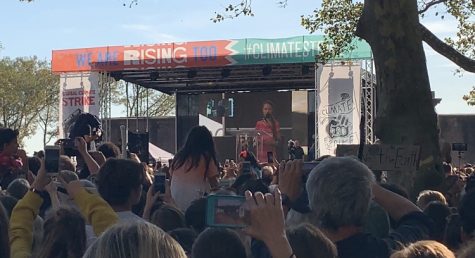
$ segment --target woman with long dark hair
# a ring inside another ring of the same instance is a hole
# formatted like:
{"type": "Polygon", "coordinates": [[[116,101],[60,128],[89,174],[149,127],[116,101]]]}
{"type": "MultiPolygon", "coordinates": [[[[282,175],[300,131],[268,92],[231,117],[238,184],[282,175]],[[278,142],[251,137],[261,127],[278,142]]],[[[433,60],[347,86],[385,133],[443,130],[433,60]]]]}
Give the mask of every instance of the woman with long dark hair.
{"type": "Polygon", "coordinates": [[[203,126],[199,126],[193,128],[188,135],[186,143],[176,155],[171,165],[170,171],[171,177],[171,194],[178,208],[185,211],[193,200],[199,199],[213,187],[217,186],[218,182],[218,169],[216,157],[216,153],[212,136],[209,130],[203,126]]]}
{"type": "Polygon", "coordinates": [[[268,100],[263,102],[262,110],[263,118],[257,122],[255,127],[256,131],[261,134],[262,139],[258,142],[262,145],[258,149],[258,158],[259,162],[267,162],[267,152],[273,152],[274,158],[277,158],[277,148],[280,138],[280,125],[278,121],[274,118],[273,113],[273,103],[268,100]]]}

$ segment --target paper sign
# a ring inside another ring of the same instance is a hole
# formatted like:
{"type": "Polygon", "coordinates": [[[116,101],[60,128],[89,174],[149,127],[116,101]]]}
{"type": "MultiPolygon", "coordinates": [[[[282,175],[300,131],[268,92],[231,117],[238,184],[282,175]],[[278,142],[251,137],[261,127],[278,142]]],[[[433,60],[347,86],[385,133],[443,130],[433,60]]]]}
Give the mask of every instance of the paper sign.
{"type": "MultiPolygon", "coordinates": [[[[418,169],[420,157],[420,146],[387,145],[364,145],[363,156],[362,162],[368,166],[371,170],[396,171],[414,171],[418,169]]],[[[348,156],[358,156],[359,145],[338,145],[336,153],[337,157],[348,156]]]]}

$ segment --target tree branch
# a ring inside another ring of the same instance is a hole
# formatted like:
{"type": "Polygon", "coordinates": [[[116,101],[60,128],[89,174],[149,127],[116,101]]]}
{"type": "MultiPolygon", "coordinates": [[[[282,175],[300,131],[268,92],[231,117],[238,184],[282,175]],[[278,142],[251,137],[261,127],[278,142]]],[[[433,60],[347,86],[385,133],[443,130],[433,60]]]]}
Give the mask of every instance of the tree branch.
{"type": "Polygon", "coordinates": [[[427,3],[422,10],[419,10],[418,13],[421,14],[425,12],[433,6],[438,4],[446,2],[448,0],[434,0],[434,1],[427,3]]]}
{"type": "Polygon", "coordinates": [[[425,42],[435,50],[435,51],[444,56],[459,66],[466,71],[469,72],[475,73],[475,60],[465,56],[451,46],[442,41],[423,25],[419,23],[419,29],[421,33],[424,42],[425,42]]]}

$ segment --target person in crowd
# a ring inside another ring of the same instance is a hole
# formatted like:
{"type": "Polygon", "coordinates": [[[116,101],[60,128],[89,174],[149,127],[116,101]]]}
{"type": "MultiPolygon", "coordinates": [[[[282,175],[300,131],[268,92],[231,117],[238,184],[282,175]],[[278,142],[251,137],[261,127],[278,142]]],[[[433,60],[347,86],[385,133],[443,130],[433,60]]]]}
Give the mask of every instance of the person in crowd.
{"type": "Polygon", "coordinates": [[[238,234],[231,229],[221,228],[208,228],[199,235],[195,241],[192,248],[192,258],[220,258],[224,257],[231,258],[246,258],[246,249],[238,234]]]}
{"type": "Polygon", "coordinates": [[[10,258],[10,254],[9,235],[8,229],[9,225],[9,217],[2,204],[1,202],[0,205],[0,257],[10,258]]]}
{"type": "Polygon", "coordinates": [[[106,159],[113,158],[120,158],[120,154],[121,152],[118,146],[111,142],[107,142],[103,143],[99,146],[98,151],[102,153],[106,159]]]}
{"type": "Polygon", "coordinates": [[[293,251],[298,258],[338,258],[336,246],[318,229],[314,226],[310,224],[302,224],[300,225],[286,230],[286,234],[293,251]]]}
{"type": "Polygon", "coordinates": [[[196,233],[191,229],[187,228],[179,228],[168,232],[168,234],[176,240],[181,246],[184,250],[187,256],[191,258],[192,248],[192,247],[197,237],[196,233]]]}
{"type": "Polygon", "coordinates": [[[65,170],[69,171],[76,172],[76,163],[75,165],[71,158],[65,155],[60,155],[59,162],[59,169],[60,171],[65,170]]]}
{"type": "Polygon", "coordinates": [[[432,229],[433,240],[440,242],[444,241],[445,234],[447,226],[447,222],[448,218],[451,213],[449,207],[445,204],[438,201],[433,201],[428,204],[424,209],[423,213],[432,219],[434,223],[434,227],[432,229]]]}
{"type": "Polygon", "coordinates": [[[132,212],[132,207],[139,202],[142,194],[142,185],[144,181],[144,172],[142,164],[129,160],[110,158],[106,162],[100,169],[96,179],[97,190],[103,199],[116,211],[120,221],[143,221],[143,219],[132,212]]]}
{"type": "Polygon", "coordinates": [[[102,234],[97,240],[86,252],[83,258],[113,258],[126,257],[149,258],[187,258],[183,248],[169,235],[155,225],[145,222],[136,221],[125,224],[119,224],[112,227],[102,234]]]}
{"type": "Polygon", "coordinates": [[[460,203],[459,209],[460,219],[462,230],[461,234],[462,240],[465,243],[473,239],[474,239],[475,229],[475,192],[471,192],[466,194],[460,203]]]}
{"type": "Polygon", "coordinates": [[[28,167],[29,171],[30,171],[36,176],[40,168],[41,164],[41,159],[35,156],[31,157],[28,157],[28,167]]]}
{"type": "Polygon", "coordinates": [[[268,165],[269,166],[264,166],[262,169],[262,180],[265,185],[270,186],[274,180],[274,174],[275,176],[274,169],[272,166],[268,165]]]}
{"type": "Polygon", "coordinates": [[[4,207],[6,212],[7,212],[8,218],[10,218],[14,207],[15,207],[18,201],[19,200],[11,196],[5,195],[7,196],[0,196],[0,202],[3,206],[4,207]]]}
{"type": "Polygon", "coordinates": [[[175,156],[170,170],[171,178],[171,194],[177,206],[180,210],[185,211],[190,205],[192,201],[198,199],[218,185],[218,163],[216,159],[216,152],[212,136],[209,130],[203,126],[199,126],[193,128],[188,135],[187,139],[183,147],[175,156]]]}
{"type": "Polygon", "coordinates": [[[179,210],[172,206],[171,205],[163,204],[160,208],[153,213],[151,217],[150,222],[161,228],[163,230],[167,232],[175,229],[180,228],[186,227],[186,223],[184,214],[179,210]]]}
{"type": "Polygon", "coordinates": [[[86,249],[86,243],[85,220],[78,211],[70,208],[58,208],[57,210],[53,210],[53,213],[49,215],[44,224],[44,234],[41,248],[39,248],[37,258],[71,257],[78,258],[82,257],[86,249]]]}
{"type": "Polygon", "coordinates": [[[300,144],[300,141],[296,140],[294,141],[295,147],[294,155],[295,159],[302,159],[302,160],[304,159],[304,155],[305,155],[304,151],[300,144]]]}
{"type": "Polygon", "coordinates": [[[379,205],[372,200],[365,222],[364,227],[365,232],[369,233],[376,237],[381,238],[387,237],[389,233],[390,229],[390,222],[389,217],[386,211],[379,205]]]}
{"type": "Polygon", "coordinates": [[[206,226],[206,219],[207,199],[205,198],[201,198],[192,202],[190,206],[188,208],[185,213],[185,218],[187,226],[194,230],[197,234],[198,234],[205,230],[206,226]]]}
{"type": "Polygon", "coordinates": [[[454,253],[447,248],[447,247],[440,243],[435,241],[420,241],[410,245],[399,251],[398,251],[391,255],[391,258],[455,258],[454,253]]]}
{"type": "MultiPolygon", "coordinates": [[[[306,183],[310,207],[319,224],[319,228],[324,232],[326,236],[336,244],[339,258],[356,258],[389,257],[392,251],[398,249],[401,244],[409,244],[419,240],[428,239],[430,235],[431,221],[417,206],[408,200],[383,188],[375,183],[374,175],[368,167],[357,160],[349,157],[340,157],[336,158],[328,158],[321,162],[310,174],[306,183]],[[382,239],[363,232],[362,228],[368,211],[371,199],[383,207],[394,220],[398,222],[398,227],[386,238],[382,239]]],[[[298,175],[300,168],[291,162],[288,166],[298,175]]],[[[281,192],[285,193],[288,189],[283,188],[281,192]]]]}
{"type": "Polygon", "coordinates": [[[460,219],[460,215],[457,213],[452,213],[452,214],[448,216],[447,221],[446,229],[443,242],[450,250],[454,251],[459,250],[459,249],[462,244],[462,227],[460,219]]]}
{"type": "Polygon", "coordinates": [[[269,99],[263,102],[262,108],[262,112],[263,118],[256,123],[255,130],[261,135],[262,139],[260,143],[262,147],[260,149],[257,154],[257,159],[261,162],[267,162],[267,153],[272,152],[277,160],[277,150],[279,145],[280,137],[280,126],[279,122],[275,118],[273,112],[274,105],[269,99]]]}
{"type": "Polygon", "coordinates": [[[458,207],[465,184],[461,177],[458,175],[452,174],[454,175],[447,176],[444,182],[444,192],[446,200],[450,207],[458,207]]]}
{"type": "Polygon", "coordinates": [[[459,258],[471,258],[475,257],[475,241],[472,241],[467,244],[458,252],[456,257],[459,258]]]}
{"type": "Polygon", "coordinates": [[[453,175],[453,168],[451,164],[446,162],[443,162],[442,166],[443,172],[444,170],[445,177],[447,177],[453,175]]]}
{"type": "Polygon", "coordinates": [[[416,203],[419,208],[423,210],[427,207],[428,204],[434,201],[437,201],[447,206],[447,202],[443,194],[437,191],[429,190],[425,190],[421,192],[420,192],[418,197],[416,203]]]}
{"type": "Polygon", "coordinates": [[[14,180],[8,185],[7,192],[7,194],[17,199],[22,199],[24,196],[28,191],[30,187],[30,186],[29,182],[25,179],[21,178],[18,178],[14,180]]]}
{"type": "MultiPolygon", "coordinates": [[[[31,190],[20,200],[13,210],[9,228],[11,249],[11,257],[20,258],[31,257],[33,237],[32,232],[34,220],[46,194],[44,190],[51,181],[44,168],[44,163],[43,161],[41,167],[35,180],[31,186],[31,190]]],[[[84,225],[77,215],[63,210],[58,210],[49,220],[45,225],[45,233],[41,250],[41,257],[47,257],[51,258],[60,257],[82,257],[81,250],[84,250],[85,236],[84,225]],[[70,223],[72,218],[76,222],[81,226],[79,229],[77,223],[70,223]]],[[[97,195],[91,194],[81,187],[80,182],[76,180],[69,182],[62,177],[60,172],[58,178],[66,189],[70,197],[75,200],[83,215],[93,227],[95,234],[99,235],[109,227],[117,222],[118,217],[107,203],[97,195]]]]}
{"type": "Polygon", "coordinates": [[[18,139],[19,131],[7,128],[0,128],[0,187],[5,190],[13,180],[17,178],[22,169],[27,171],[28,167],[26,154],[24,150],[19,149],[18,139]]]}
{"type": "Polygon", "coordinates": [[[296,159],[296,155],[295,151],[296,153],[295,142],[292,140],[290,140],[289,139],[287,148],[288,152],[288,159],[290,160],[294,160],[296,159]]]}

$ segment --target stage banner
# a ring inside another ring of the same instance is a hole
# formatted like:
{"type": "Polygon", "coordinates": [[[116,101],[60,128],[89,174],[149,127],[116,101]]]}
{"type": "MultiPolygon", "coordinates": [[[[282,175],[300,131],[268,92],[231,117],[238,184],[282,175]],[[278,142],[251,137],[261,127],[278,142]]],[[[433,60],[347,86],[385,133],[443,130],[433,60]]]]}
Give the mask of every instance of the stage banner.
{"type": "Polygon", "coordinates": [[[317,88],[318,96],[317,100],[318,120],[318,151],[319,156],[328,155],[335,155],[336,149],[339,144],[358,144],[360,135],[359,130],[361,115],[361,69],[359,65],[324,65],[319,68],[317,76],[317,88]]]}
{"type": "Polygon", "coordinates": [[[77,116],[82,113],[90,113],[99,117],[100,108],[99,89],[99,74],[96,72],[83,72],[81,73],[64,73],[60,75],[60,96],[59,119],[60,123],[59,130],[59,137],[64,138],[68,136],[69,128],[74,122],[77,116]]]}
{"type": "MultiPolygon", "coordinates": [[[[52,51],[52,71],[56,73],[69,72],[108,71],[142,70],[157,69],[211,67],[294,63],[315,63],[315,58],[320,52],[320,45],[324,40],[324,36],[314,35],[275,39],[238,39],[207,41],[149,44],[121,46],[109,46],[93,48],[58,50],[52,51]]],[[[371,51],[369,45],[362,40],[354,39],[355,50],[344,53],[335,59],[371,59],[371,51]]]]}

